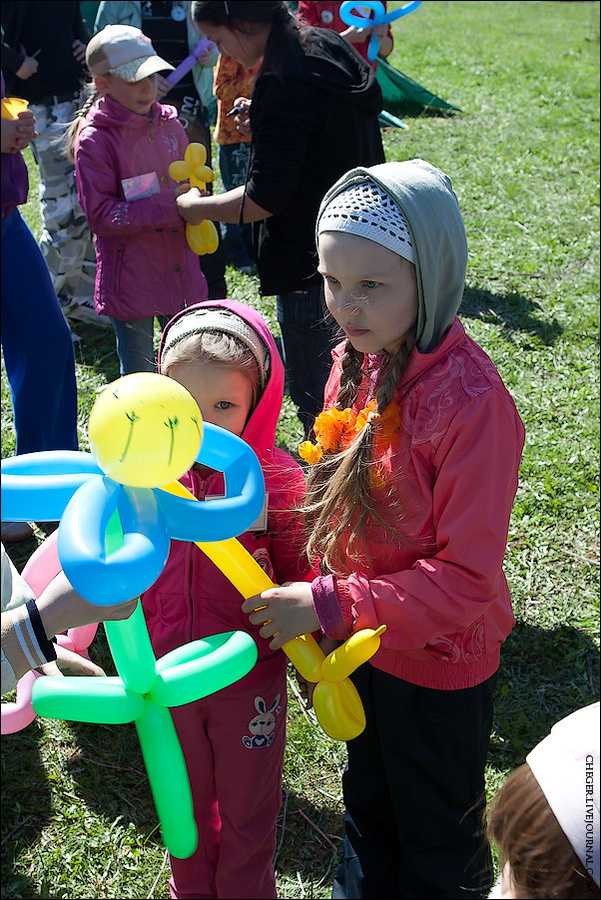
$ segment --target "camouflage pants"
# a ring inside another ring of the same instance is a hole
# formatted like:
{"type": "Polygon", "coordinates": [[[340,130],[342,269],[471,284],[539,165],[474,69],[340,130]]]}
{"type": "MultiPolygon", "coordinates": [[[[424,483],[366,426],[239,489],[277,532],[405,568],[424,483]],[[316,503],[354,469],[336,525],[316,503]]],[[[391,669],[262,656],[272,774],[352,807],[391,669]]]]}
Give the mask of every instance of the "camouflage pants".
{"type": "Polygon", "coordinates": [[[32,104],[30,107],[36,118],[36,126],[39,136],[31,142],[32,152],[39,169],[39,191],[43,229],[40,246],[51,275],[54,286],[64,312],[84,301],[93,299],[96,269],[96,255],[91,233],[77,197],[74,175],[74,167],[64,154],[64,136],[81,103],[79,98],[51,106],[32,104]]]}

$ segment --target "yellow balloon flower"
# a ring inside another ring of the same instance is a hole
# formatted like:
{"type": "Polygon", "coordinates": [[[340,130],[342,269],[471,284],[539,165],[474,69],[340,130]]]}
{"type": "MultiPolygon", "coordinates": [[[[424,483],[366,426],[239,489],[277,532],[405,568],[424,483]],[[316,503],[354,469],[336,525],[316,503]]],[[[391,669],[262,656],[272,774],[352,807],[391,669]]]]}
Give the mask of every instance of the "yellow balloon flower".
{"type": "MultiPolygon", "coordinates": [[[[191,187],[197,187],[201,190],[206,190],[206,184],[214,181],[214,173],[206,164],[207,153],[204,145],[197,143],[190,143],[186,149],[184,159],[172,162],[169,167],[169,174],[177,182],[189,180],[191,187]]],[[[209,220],[204,220],[197,225],[186,224],[186,237],[191,250],[198,255],[210,254],[216,252],[219,242],[219,237],[214,223],[209,220]]]]}

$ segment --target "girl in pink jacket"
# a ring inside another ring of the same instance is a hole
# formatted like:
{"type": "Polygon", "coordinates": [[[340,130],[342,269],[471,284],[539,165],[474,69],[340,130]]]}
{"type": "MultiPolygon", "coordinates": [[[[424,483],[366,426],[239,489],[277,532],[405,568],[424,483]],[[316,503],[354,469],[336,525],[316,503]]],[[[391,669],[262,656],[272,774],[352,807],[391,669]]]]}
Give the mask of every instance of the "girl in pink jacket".
{"type": "Polygon", "coordinates": [[[333,894],[336,898],[430,898],[487,897],[493,880],[490,852],[482,833],[485,765],[492,722],[492,703],[501,646],[515,623],[503,563],[525,431],[512,399],[489,357],[467,334],[456,315],[462,299],[468,246],[458,203],[449,178],[427,162],[415,160],[354,169],[337,182],[324,197],[317,219],[317,243],[327,306],[344,333],[326,389],[326,409],[315,421],[316,440],[301,446],[301,453],[312,466],[306,501],[310,554],[321,559],[323,573],[311,583],[277,587],[245,602],[243,608],[274,651],[290,638],[319,629],[331,641],[343,640],[358,630],[386,625],[379,651],[353,675],[368,718],[364,732],[348,744],[348,766],[343,779],[347,834],[333,894]]]}
{"type": "MultiPolygon", "coordinates": [[[[241,610],[242,597],[229,581],[194,544],[174,540],[164,572],[141,599],[153,647],[158,657],[189,641],[232,630],[248,631],[256,641],[259,661],[247,676],[219,693],[171,710],[188,766],[199,838],[198,850],[188,859],[171,858],[171,897],[182,898],[276,898],[273,864],[285,744],[287,658],[281,650],[272,650],[241,610]]],[[[306,488],[302,469],[288,454],[273,445],[283,396],[284,369],[271,333],[257,311],[231,300],[201,302],[173,318],[164,332],[159,353],[159,370],[183,384],[197,400],[204,420],[241,436],[256,452],[265,477],[266,500],[263,512],[252,528],[237,538],[276,584],[315,577],[307,559],[298,510],[306,488]]],[[[196,464],[181,480],[200,501],[224,495],[223,475],[196,464]]]]}
{"type": "Polygon", "coordinates": [[[173,181],[169,175],[169,163],[183,158],[188,139],[173,107],[157,103],[157,72],[174,68],[157,55],[149,39],[138,28],[122,25],[109,25],[96,34],[87,45],[86,62],[94,78],[94,91],[70,131],[67,148],[74,161],[78,197],[95,239],[97,259],[95,302],[97,313],[109,316],[115,331],[121,374],[155,370],[153,342],[154,318],[158,317],[162,328],[176,311],[206,298],[208,289],[197,258],[186,242],[185,224],[177,212],[173,181]]]}

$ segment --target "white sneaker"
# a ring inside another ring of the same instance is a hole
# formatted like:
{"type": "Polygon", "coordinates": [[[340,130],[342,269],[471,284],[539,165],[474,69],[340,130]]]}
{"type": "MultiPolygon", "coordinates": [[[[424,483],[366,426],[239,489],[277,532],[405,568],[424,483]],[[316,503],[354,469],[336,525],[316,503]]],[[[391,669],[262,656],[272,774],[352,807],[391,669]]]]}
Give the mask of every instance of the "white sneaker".
{"type": "Polygon", "coordinates": [[[96,312],[94,302],[91,298],[87,300],[76,304],[65,313],[68,318],[76,321],[80,321],[84,323],[106,328],[112,327],[110,320],[107,316],[100,315],[96,312]]]}

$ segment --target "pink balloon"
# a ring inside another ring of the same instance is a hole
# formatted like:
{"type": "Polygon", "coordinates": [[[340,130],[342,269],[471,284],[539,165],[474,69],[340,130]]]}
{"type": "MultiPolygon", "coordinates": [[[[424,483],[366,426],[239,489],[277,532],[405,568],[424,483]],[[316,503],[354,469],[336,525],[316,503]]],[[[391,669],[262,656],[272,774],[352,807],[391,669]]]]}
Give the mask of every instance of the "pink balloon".
{"type": "Polygon", "coordinates": [[[62,569],[57,551],[58,529],[56,529],[36,550],[29,559],[22,572],[22,576],[33,590],[37,598],[43,591],[62,569]]]}
{"type": "MultiPolygon", "coordinates": [[[[59,573],[62,569],[57,549],[58,529],[56,529],[34,552],[23,569],[22,575],[34,592],[37,597],[59,573]]],[[[94,623],[88,625],[71,628],[65,634],[57,636],[57,642],[62,646],[89,659],[87,650],[95,636],[98,624],[94,623]]]]}
{"type": "MultiPolygon", "coordinates": [[[[26,564],[22,572],[22,576],[32,589],[37,598],[62,569],[57,550],[58,528],[37,548],[26,564]]],[[[34,680],[42,674],[31,670],[21,678],[17,685],[17,697],[14,703],[3,702],[1,706],[1,734],[9,734],[21,730],[33,721],[36,715],[31,702],[31,692],[34,680]]],[[[91,658],[87,650],[95,636],[98,627],[97,623],[71,628],[65,633],[56,636],[57,643],[87,659],[91,658]]]]}
{"type": "Polygon", "coordinates": [[[30,670],[18,681],[16,702],[8,703],[3,702],[1,708],[1,735],[14,733],[24,728],[34,720],[36,715],[31,702],[31,695],[33,684],[40,673],[30,670]]]}

